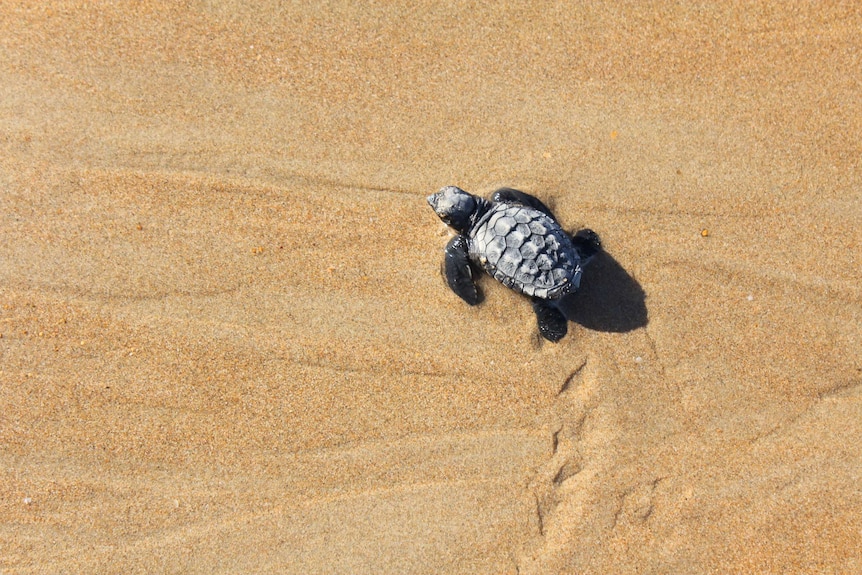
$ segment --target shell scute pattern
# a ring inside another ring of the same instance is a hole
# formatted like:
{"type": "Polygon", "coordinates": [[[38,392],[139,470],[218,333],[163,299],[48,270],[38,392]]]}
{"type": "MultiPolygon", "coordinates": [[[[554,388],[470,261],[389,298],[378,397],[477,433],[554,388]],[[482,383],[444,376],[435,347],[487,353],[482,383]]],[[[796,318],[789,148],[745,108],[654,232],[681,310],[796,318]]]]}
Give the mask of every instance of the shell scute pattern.
{"type": "Polygon", "coordinates": [[[529,223],[532,219],[530,214],[522,210],[517,212],[513,216],[515,220],[518,224],[525,224],[529,223]]]}
{"type": "Polygon", "coordinates": [[[525,234],[518,230],[514,228],[506,237],[506,243],[508,248],[519,249],[525,242],[525,234]]]}
{"type": "Polygon", "coordinates": [[[547,254],[543,253],[537,257],[537,264],[540,270],[544,271],[548,271],[552,269],[553,265],[553,261],[547,254]]]}
{"type": "Polygon", "coordinates": [[[534,220],[529,223],[529,228],[531,232],[540,236],[545,235],[548,231],[543,222],[534,220]]]}
{"type": "MultiPolygon", "coordinates": [[[[535,242],[525,242],[521,245],[520,250],[522,257],[530,262],[534,265],[536,265],[535,258],[537,257],[539,248],[535,242]]],[[[538,270],[538,266],[536,266],[536,270],[538,270]]]]}
{"type": "Polygon", "coordinates": [[[513,217],[507,215],[497,219],[494,226],[494,233],[499,236],[507,236],[517,224],[517,223],[513,217]]]}
{"type": "Polygon", "coordinates": [[[491,235],[491,239],[486,245],[485,253],[487,257],[487,262],[495,267],[501,258],[506,247],[506,242],[504,237],[491,235]]]}
{"type": "Polygon", "coordinates": [[[487,216],[470,233],[469,250],[483,265],[488,273],[507,286],[527,295],[543,298],[557,298],[576,287],[580,269],[577,254],[569,237],[550,216],[527,206],[502,203],[495,206],[487,216]]]}

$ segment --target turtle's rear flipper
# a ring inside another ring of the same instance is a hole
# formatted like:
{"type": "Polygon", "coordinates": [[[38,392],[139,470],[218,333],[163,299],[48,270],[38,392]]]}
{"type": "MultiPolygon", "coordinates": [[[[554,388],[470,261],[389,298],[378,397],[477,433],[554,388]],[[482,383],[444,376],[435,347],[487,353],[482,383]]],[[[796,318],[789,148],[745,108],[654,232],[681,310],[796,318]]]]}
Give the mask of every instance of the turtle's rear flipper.
{"type": "Polygon", "coordinates": [[[519,204],[527,206],[542,212],[554,219],[554,216],[546,205],[538,199],[533,196],[517,190],[509,188],[501,188],[494,192],[491,198],[493,202],[502,202],[519,204]]]}
{"type": "Polygon", "coordinates": [[[553,342],[557,342],[565,336],[567,332],[567,319],[559,309],[554,305],[545,300],[534,298],[532,301],[532,305],[537,317],[540,334],[546,339],[553,342]]]}
{"type": "Polygon", "coordinates": [[[601,242],[597,233],[589,229],[582,229],[572,236],[573,244],[577,251],[583,264],[586,265],[593,256],[601,250],[601,242]]]}
{"type": "Polygon", "coordinates": [[[461,298],[470,305],[475,305],[481,302],[481,297],[473,280],[473,275],[468,255],[466,238],[461,234],[451,239],[446,246],[444,264],[444,274],[451,289],[461,298]]]}

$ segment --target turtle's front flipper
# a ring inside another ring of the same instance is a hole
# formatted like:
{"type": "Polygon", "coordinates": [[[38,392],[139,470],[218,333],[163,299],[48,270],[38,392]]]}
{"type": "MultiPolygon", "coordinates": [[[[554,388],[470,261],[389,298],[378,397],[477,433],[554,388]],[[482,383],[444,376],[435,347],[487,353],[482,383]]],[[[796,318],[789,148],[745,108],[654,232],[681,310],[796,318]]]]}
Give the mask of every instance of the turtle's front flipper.
{"type": "Polygon", "coordinates": [[[554,216],[545,204],[533,196],[517,190],[509,188],[499,188],[492,196],[492,202],[503,202],[514,203],[524,205],[540,211],[553,218],[554,216]]]}
{"type": "Polygon", "coordinates": [[[457,295],[470,305],[476,305],[482,300],[473,279],[473,275],[468,254],[466,236],[458,235],[451,239],[445,249],[444,272],[449,286],[457,295]]]}
{"type": "Polygon", "coordinates": [[[565,336],[567,332],[567,319],[559,309],[553,304],[545,300],[537,298],[532,298],[532,305],[537,317],[540,334],[546,339],[553,342],[557,342],[565,336]]]}
{"type": "Polygon", "coordinates": [[[593,256],[601,250],[601,242],[597,233],[589,229],[582,229],[573,235],[573,244],[578,252],[582,264],[586,265],[593,256]]]}

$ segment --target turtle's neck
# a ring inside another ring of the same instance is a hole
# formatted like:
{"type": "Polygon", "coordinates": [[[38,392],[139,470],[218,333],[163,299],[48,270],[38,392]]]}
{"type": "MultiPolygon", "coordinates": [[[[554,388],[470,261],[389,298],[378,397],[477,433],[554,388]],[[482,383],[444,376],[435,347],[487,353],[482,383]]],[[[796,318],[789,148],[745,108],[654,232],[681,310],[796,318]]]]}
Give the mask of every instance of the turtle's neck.
{"type": "Polygon", "coordinates": [[[473,228],[479,223],[492,207],[493,203],[485,199],[478,196],[474,196],[476,207],[470,216],[470,223],[468,230],[473,228]]]}

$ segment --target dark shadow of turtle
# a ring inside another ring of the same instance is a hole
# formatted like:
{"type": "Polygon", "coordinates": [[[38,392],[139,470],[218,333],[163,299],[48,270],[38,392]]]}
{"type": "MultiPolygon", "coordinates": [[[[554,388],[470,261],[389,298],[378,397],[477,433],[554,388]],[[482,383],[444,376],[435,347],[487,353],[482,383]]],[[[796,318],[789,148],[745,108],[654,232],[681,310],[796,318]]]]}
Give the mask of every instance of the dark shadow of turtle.
{"type": "Polygon", "coordinates": [[[578,291],[563,298],[560,302],[559,307],[568,320],[575,322],[589,329],[607,332],[627,332],[648,325],[648,314],[645,302],[646,294],[637,281],[625,271],[622,267],[611,255],[604,251],[599,251],[586,267],[578,291]]]}

